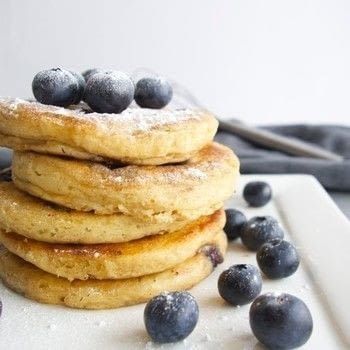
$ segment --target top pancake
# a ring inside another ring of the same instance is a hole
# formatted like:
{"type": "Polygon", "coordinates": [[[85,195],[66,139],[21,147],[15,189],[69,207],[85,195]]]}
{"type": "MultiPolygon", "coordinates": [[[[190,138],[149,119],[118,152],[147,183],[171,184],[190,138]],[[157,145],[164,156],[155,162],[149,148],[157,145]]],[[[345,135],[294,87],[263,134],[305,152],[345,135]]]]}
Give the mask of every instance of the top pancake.
{"type": "Polygon", "coordinates": [[[208,111],[184,109],[179,110],[135,108],[129,108],[119,114],[107,114],[91,112],[83,104],[75,106],[71,109],[47,105],[36,102],[31,102],[19,99],[0,98],[0,146],[8,147],[20,151],[35,151],[40,153],[70,156],[74,158],[101,161],[110,159],[129,164],[143,164],[154,165],[179,162],[187,160],[196,152],[212,141],[218,126],[218,121],[208,111]]]}

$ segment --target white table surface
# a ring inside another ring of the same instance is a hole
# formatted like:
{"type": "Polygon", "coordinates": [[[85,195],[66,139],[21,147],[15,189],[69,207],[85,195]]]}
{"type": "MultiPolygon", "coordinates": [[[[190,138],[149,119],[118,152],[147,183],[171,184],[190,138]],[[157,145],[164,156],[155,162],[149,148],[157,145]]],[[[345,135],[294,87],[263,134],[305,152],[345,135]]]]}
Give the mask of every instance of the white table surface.
{"type": "Polygon", "coordinates": [[[330,195],[334,201],[337,205],[350,220],[350,193],[340,192],[329,192],[330,195]]]}

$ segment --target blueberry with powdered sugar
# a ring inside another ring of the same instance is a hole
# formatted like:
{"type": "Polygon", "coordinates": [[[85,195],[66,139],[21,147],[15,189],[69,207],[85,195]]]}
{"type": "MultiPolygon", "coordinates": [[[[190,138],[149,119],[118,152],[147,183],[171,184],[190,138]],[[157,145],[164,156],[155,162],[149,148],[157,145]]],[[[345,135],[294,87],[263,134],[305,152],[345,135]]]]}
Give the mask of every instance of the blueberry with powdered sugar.
{"type": "Polygon", "coordinates": [[[84,78],[81,74],[74,71],[70,71],[71,74],[76,78],[78,85],[78,92],[74,101],[73,104],[77,104],[78,103],[82,100],[84,93],[86,85],[85,79],[84,78]]]}
{"type": "Polygon", "coordinates": [[[91,68],[93,69],[88,69],[81,73],[81,74],[83,77],[86,83],[94,74],[103,72],[104,70],[97,68],[91,68]]]}
{"type": "Polygon", "coordinates": [[[148,78],[143,78],[138,81],[135,88],[135,101],[140,107],[158,109],[165,107],[170,101],[172,97],[173,93],[172,88],[170,84],[165,78],[161,77],[146,77],[148,78]]]}
{"type": "Polygon", "coordinates": [[[272,196],[272,191],[271,187],[268,183],[261,181],[252,181],[254,182],[250,182],[244,187],[243,196],[250,206],[255,207],[261,207],[268,203],[271,200],[272,196]]]}
{"type": "Polygon", "coordinates": [[[239,237],[242,230],[247,221],[246,217],[242,212],[235,209],[227,209],[226,211],[225,209],[226,219],[226,223],[224,227],[224,230],[229,240],[233,240],[239,237]]]}
{"type": "Polygon", "coordinates": [[[254,217],[247,221],[242,230],[240,236],[243,244],[250,250],[255,251],[259,249],[261,245],[273,239],[278,238],[283,239],[284,236],[284,232],[277,220],[270,216],[258,216],[254,217]]]}
{"type": "Polygon", "coordinates": [[[186,338],[194,329],[198,321],[199,311],[197,303],[194,297],[189,292],[165,292],[151,299],[147,304],[144,311],[144,320],[147,331],[153,341],[157,343],[170,343],[180,341],[186,338]]]}
{"type": "Polygon", "coordinates": [[[122,72],[116,71],[108,71],[94,74],[87,82],[84,96],[84,100],[92,110],[101,113],[119,113],[126,109],[129,106],[133,99],[134,93],[134,85],[129,76],[122,72]]]}
{"type": "Polygon", "coordinates": [[[79,102],[80,87],[76,77],[69,71],[59,68],[55,68],[41,71],[35,75],[32,84],[32,88],[35,98],[41,103],[48,105],[52,105],[66,107],[72,104],[79,102]]]}
{"type": "Polygon", "coordinates": [[[267,293],[258,297],[251,306],[249,314],[251,328],[256,338],[269,349],[291,349],[299,347],[306,343],[312,334],[313,326],[313,320],[310,311],[304,302],[295,296],[285,293],[278,294],[274,293],[267,293]]]}
{"type": "Polygon", "coordinates": [[[218,288],[220,296],[229,303],[233,305],[243,305],[251,302],[260,294],[262,287],[262,279],[259,270],[255,266],[248,264],[237,264],[222,272],[218,281],[218,288]]]}
{"type": "Polygon", "coordinates": [[[290,243],[281,239],[274,239],[262,245],[259,249],[256,256],[258,264],[263,273],[268,277],[272,279],[284,278],[289,276],[295,273],[298,268],[300,262],[298,253],[295,247],[290,243]]]}

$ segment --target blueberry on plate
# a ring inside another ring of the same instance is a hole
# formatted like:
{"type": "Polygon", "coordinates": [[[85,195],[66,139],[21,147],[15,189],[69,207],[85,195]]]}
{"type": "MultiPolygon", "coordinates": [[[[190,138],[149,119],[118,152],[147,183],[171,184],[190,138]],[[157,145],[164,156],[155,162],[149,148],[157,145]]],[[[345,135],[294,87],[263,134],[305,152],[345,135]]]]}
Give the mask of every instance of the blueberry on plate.
{"type": "Polygon", "coordinates": [[[300,262],[298,254],[296,248],[290,243],[281,239],[273,239],[260,247],[257,253],[257,261],[260,268],[263,273],[268,277],[272,279],[277,279],[287,277],[293,274],[298,268],[300,262]]]}
{"type": "Polygon", "coordinates": [[[285,293],[280,294],[268,293],[260,296],[255,300],[251,306],[249,315],[251,328],[256,338],[265,346],[272,349],[292,349],[301,346],[307,342],[311,335],[313,328],[313,322],[311,314],[308,308],[304,302],[295,296],[285,293]]]}
{"type": "Polygon", "coordinates": [[[168,343],[180,341],[186,338],[194,329],[198,321],[199,311],[197,303],[194,297],[189,292],[172,292],[168,293],[163,293],[151,299],[147,304],[144,311],[144,320],[147,332],[153,341],[159,343],[168,343]]]}
{"type": "Polygon", "coordinates": [[[161,77],[147,78],[143,78],[138,81],[135,88],[135,95],[134,97],[137,104],[141,107],[148,108],[159,109],[167,105],[170,101],[172,97],[173,93],[172,88],[169,82],[165,79],[161,77]]]}
{"type": "Polygon", "coordinates": [[[59,68],[55,68],[41,71],[35,75],[32,84],[33,93],[38,102],[45,104],[66,107],[74,103],[77,99],[79,95],[79,85],[75,76],[69,71],[59,68]]]}
{"type": "Polygon", "coordinates": [[[255,182],[250,182],[244,187],[243,196],[250,206],[255,207],[259,207],[263,206],[269,202],[271,200],[272,196],[272,190],[269,184],[265,182],[259,181],[253,181],[255,182]]]}
{"type": "Polygon", "coordinates": [[[74,71],[70,71],[71,74],[76,78],[78,85],[78,92],[75,100],[73,103],[73,104],[77,104],[78,103],[82,100],[84,93],[86,85],[85,79],[84,78],[81,74],[74,71]]]}
{"type": "Polygon", "coordinates": [[[90,78],[90,77],[97,73],[100,73],[104,71],[104,70],[97,68],[93,68],[91,69],[86,70],[80,74],[83,76],[83,77],[86,83],[90,78]]]}
{"type": "Polygon", "coordinates": [[[240,264],[232,266],[228,269],[222,272],[219,278],[218,283],[218,287],[219,293],[224,300],[233,305],[243,305],[249,303],[255,299],[260,293],[262,288],[262,281],[261,276],[259,270],[255,266],[248,264],[240,264]]]}
{"type": "Polygon", "coordinates": [[[244,245],[249,249],[255,251],[259,249],[261,245],[273,239],[278,238],[283,239],[284,235],[283,231],[277,220],[270,216],[256,216],[247,221],[247,222],[242,229],[240,237],[244,245]]]}
{"type": "Polygon", "coordinates": [[[229,240],[233,240],[239,237],[241,231],[247,220],[244,214],[241,212],[237,210],[233,209],[227,209],[226,211],[225,209],[226,217],[226,223],[224,229],[225,232],[229,240]]]}
{"type": "Polygon", "coordinates": [[[119,113],[126,109],[129,106],[133,99],[134,93],[134,85],[129,76],[122,72],[114,71],[97,73],[90,77],[86,85],[84,99],[85,101],[93,111],[101,113],[119,113]]]}

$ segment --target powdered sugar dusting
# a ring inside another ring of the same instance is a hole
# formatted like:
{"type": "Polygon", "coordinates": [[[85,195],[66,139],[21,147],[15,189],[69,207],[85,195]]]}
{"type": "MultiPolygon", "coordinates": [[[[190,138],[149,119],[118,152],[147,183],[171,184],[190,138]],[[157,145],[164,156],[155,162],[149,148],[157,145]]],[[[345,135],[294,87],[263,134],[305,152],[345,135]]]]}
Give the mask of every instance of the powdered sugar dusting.
{"type": "Polygon", "coordinates": [[[199,169],[195,168],[189,168],[186,170],[189,175],[199,179],[203,179],[207,177],[207,176],[204,172],[199,169]]]}
{"type": "Polygon", "coordinates": [[[99,252],[99,246],[97,247],[92,247],[92,246],[87,249],[83,248],[84,247],[80,245],[76,245],[76,247],[74,247],[70,248],[68,244],[67,246],[62,245],[62,247],[53,249],[54,253],[59,254],[83,254],[87,255],[92,256],[95,258],[99,258],[101,255],[102,248],[99,252]]]}
{"type": "Polygon", "coordinates": [[[182,183],[185,181],[196,181],[200,180],[205,181],[212,172],[215,167],[223,168],[224,160],[219,159],[211,161],[209,154],[208,159],[204,159],[190,167],[187,164],[163,167],[142,168],[135,166],[128,166],[115,169],[111,171],[102,165],[95,165],[100,169],[96,169],[96,171],[104,174],[104,179],[108,179],[108,181],[117,185],[121,185],[130,183],[137,184],[146,184],[159,182],[160,183],[182,183]]]}
{"type": "Polygon", "coordinates": [[[131,165],[123,167],[118,167],[114,168],[103,164],[95,164],[94,169],[90,172],[94,182],[98,181],[95,174],[101,174],[101,181],[107,181],[116,185],[122,186],[129,183],[138,184],[172,183],[172,184],[197,181],[206,182],[215,172],[222,171],[222,174],[227,173],[231,167],[227,160],[227,154],[225,150],[215,145],[211,145],[198,152],[196,156],[189,161],[182,164],[169,165],[163,166],[154,166],[142,167],[131,165]]]}
{"type": "Polygon", "coordinates": [[[6,97],[4,98],[0,98],[0,103],[4,104],[9,109],[14,112],[18,109],[20,105],[30,105],[34,109],[40,109],[40,107],[43,111],[44,109],[51,113],[58,114],[65,114],[67,115],[71,113],[70,109],[65,108],[56,106],[49,105],[45,105],[38,102],[20,99],[21,98],[14,98],[6,97]]]}
{"type": "Polygon", "coordinates": [[[67,117],[75,119],[80,122],[93,124],[98,128],[109,134],[120,134],[120,132],[129,133],[148,132],[152,130],[162,128],[191,120],[201,121],[207,115],[204,111],[197,109],[178,109],[176,110],[162,109],[133,108],[129,107],[120,114],[106,113],[96,113],[91,111],[88,106],[84,103],[66,108],[58,107],[24,100],[17,98],[1,98],[0,103],[5,105],[10,111],[15,112],[22,106],[30,107],[38,115],[45,112],[58,117],[63,118],[67,117]]]}

